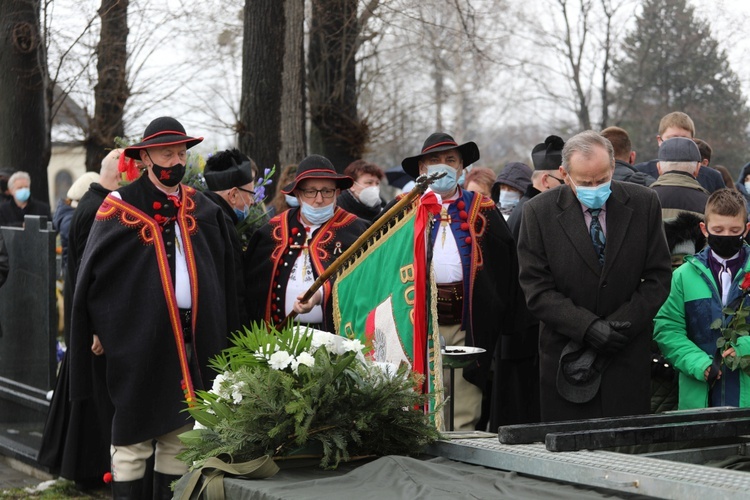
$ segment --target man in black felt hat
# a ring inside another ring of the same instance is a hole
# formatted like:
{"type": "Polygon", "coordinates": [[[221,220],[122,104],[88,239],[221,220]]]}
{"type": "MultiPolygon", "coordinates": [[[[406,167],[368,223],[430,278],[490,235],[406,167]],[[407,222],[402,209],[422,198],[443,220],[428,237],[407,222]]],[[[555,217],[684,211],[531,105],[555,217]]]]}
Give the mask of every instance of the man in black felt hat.
{"type": "Polygon", "coordinates": [[[238,327],[232,246],[222,210],[197,190],[180,183],[184,175],[187,150],[203,140],[188,136],[176,118],[160,117],[148,124],[142,141],[125,149],[124,155],[145,165],[145,174],[130,184],[110,193],[99,208],[81,262],[74,297],[71,332],[71,400],[83,399],[91,394],[90,355],[107,354],[107,386],[114,408],[111,454],[114,498],[141,498],[146,461],[156,450],[154,470],[154,498],[171,498],[170,483],[188,470],[185,464],[174,457],[184,448],[177,436],[193,427],[192,419],[183,411],[198,389],[210,389],[213,373],[208,367],[208,360],[227,346],[227,334],[238,327]]]}
{"type": "MultiPolygon", "coordinates": [[[[497,379],[492,383],[493,389],[490,395],[490,367],[493,355],[500,355],[501,337],[510,338],[517,332],[518,311],[523,309],[523,298],[518,281],[518,269],[515,243],[506,224],[492,200],[470,191],[462,190],[457,183],[465,166],[479,160],[479,149],[473,141],[460,145],[447,133],[434,133],[427,138],[419,154],[402,160],[402,168],[414,178],[422,174],[441,173],[447,174],[431,185],[431,190],[441,197],[443,207],[436,219],[431,232],[432,263],[438,290],[437,308],[440,333],[447,345],[480,347],[486,350],[475,363],[463,369],[455,369],[454,391],[455,403],[454,428],[458,430],[474,430],[479,422],[482,411],[483,392],[489,399],[498,400],[500,392],[508,389],[497,379]]],[[[500,415],[493,414],[489,428],[495,431],[500,421],[500,415]]]]}
{"type": "Polygon", "coordinates": [[[320,274],[366,230],[367,222],[336,206],[336,199],[342,191],[351,187],[353,182],[352,178],[337,173],[329,160],[321,155],[310,155],[299,164],[294,182],[284,187],[282,193],[296,197],[301,205],[277,215],[253,234],[245,255],[245,276],[250,320],[277,324],[294,310],[298,315],[294,320],[330,332],[334,332],[330,279],[308,302],[300,302],[301,297],[310,287],[320,274]]]}

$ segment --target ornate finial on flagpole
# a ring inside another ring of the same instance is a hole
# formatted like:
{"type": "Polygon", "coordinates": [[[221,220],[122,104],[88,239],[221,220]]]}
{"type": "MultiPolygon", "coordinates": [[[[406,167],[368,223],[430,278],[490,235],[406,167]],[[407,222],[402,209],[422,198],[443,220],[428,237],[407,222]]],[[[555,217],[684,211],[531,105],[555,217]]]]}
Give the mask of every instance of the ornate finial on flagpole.
{"type": "Polygon", "coordinates": [[[447,175],[446,172],[436,172],[429,174],[423,174],[418,177],[415,182],[415,186],[412,190],[416,190],[420,193],[424,193],[429,186],[430,185],[437,180],[447,175]]]}

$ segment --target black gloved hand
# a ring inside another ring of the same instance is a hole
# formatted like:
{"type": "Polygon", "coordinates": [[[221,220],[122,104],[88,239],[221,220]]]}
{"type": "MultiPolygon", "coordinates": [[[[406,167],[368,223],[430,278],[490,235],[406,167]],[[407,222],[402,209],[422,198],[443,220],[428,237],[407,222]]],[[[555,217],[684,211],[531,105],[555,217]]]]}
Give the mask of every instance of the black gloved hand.
{"type": "Polygon", "coordinates": [[[595,351],[605,354],[614,354],[625,346],[630,339],[620,331],[631,327],[631,322],[625,322],[615,321],[609,322],[599,319],[591,324],[584,335],[583,340],[591,346],[595,351]]]}

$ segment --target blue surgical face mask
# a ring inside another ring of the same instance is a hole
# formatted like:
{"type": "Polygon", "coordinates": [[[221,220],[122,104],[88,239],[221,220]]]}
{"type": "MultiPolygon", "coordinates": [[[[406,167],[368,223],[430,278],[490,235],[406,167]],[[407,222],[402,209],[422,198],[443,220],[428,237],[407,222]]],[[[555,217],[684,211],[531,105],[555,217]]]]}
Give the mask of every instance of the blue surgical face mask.
{"type": "Polygon", "coordinates": [[[323,207],[314,207],[302,201],[301,206],[301,212],[305,219],[314,225],[320,225],[328,221],[333,215],[335,207],[335,203],[332,203],[323,207]]]}
{"type": "Polygon", "coordinates": [[[20,188],[15,191],[14,195],[15,199],[19,202],[27,202],[30,197],[30,190],[31,189],[23,187],[25,188],[20,188]]]}
{"type": "Polygon", "coordinates": [[[571,182],[576,188],[576,196],[582,204],[591,209],[600,209],[605,204],[611,193],[611,181],[592,187],[585,187],[577,186],[570,176],[568,176],[571,182]]]}
{"type": "Polygon", "coordinates": [[[521,194],[515,191],[501,190],[499,196],[499,204],[502,209],[509,210],[514,208],[518,203],[521,197],[521,194]]]}
{"type": "Polygon", "coordinates": [[[294,196],[290,196],[292,195],[285,194],[285,199],[288,206],[293,208],[295,207],[299,207],[299,200],[294,196]]]}
{"type": "Polygon", "coordinates": [[[233,207],[234,212],[237,217],[238,221],[241,222],[245,219],[246,219],[249,214],[249,209],[251,208],[247,205],[246,204],[243,210],[241,210],[235,207],[233,207]]]}
{"type": "Polygon", "coordinates": [[[444,164],[437,164],[435,165],[431,165],[427,167],[427,174],[439,173],[446,172],[445,176],[437,180],[430,185],[431,189],[440,195],[451,194],[453,190],[457,187],[457,170],[444,164]]]}
{"type": "Polygon", "coordinates": [[[465,184],[465,180],[466,174],[470,172],[472,170],[473,166],[474,165],[470,165],[466,167],[465,167],[460,177],[459,177],[457,182],[459,186],[463,188],[465,184]]]}

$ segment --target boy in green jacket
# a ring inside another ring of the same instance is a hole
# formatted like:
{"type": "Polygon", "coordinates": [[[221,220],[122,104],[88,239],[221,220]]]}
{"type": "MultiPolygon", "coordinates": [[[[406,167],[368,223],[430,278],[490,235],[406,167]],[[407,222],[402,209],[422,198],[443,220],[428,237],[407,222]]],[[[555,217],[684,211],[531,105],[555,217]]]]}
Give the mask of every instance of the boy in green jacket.
{"type": "Polygon", "coordinates": [[[742,301],[746,302],[743,307],[750,308],[750,300],[740,286],[750,271],[750,247],[743,241],[750,228],[744,197],[738,192],[727,188],[712,193],[705,207],[705,222],[700,223],[701,230],[707,238],[708,246],[695,255],[685,257],[685,263],[673,273],[670,295],[655,317],[654,337],[665,357],[679,371],[679,409],[689,409],[721,406],[750,407],[750,377],[740,369],[728,370],[721,361],[730,356],[750,355],[750,336],[740,337],[736,343],[717,349],[717,341],[721,336],[721,330],[710,328],[716,319],[721,319],[724,327],[730,320],[721,311],[726,307],[736,310],[742,301]]]}

